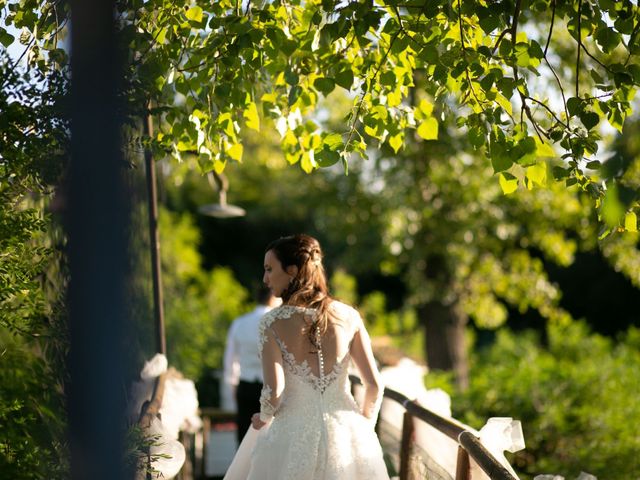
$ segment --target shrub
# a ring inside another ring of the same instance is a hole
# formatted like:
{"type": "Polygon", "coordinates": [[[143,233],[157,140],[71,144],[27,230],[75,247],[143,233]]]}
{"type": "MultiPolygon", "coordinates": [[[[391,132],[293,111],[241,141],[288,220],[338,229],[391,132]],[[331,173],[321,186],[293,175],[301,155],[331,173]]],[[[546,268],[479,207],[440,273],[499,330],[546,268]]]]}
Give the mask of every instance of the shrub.
{"type": "Polygon", "coordinates": [[[640,470],[640,437],[637,432],[640,415],[640,383],[636,380],[640,366],[640,330],[632,329],[618,342],[589,332],[585,324],[575,322],[562,326],[549,326],[549,346],[544,349],[534,333],[515,333],[505,330],[499,332],[495,344],[472,357],[470,387],[466,392],[457,394],[453,402],[454,416],[478,429],[486,419],[493,416],[511,416],[521,420],[527,448],[511,456],[511,462],[525,479],[541,473],[553,473],[574,479],[582,471],[610,480],[634,478],[640,470]]]}

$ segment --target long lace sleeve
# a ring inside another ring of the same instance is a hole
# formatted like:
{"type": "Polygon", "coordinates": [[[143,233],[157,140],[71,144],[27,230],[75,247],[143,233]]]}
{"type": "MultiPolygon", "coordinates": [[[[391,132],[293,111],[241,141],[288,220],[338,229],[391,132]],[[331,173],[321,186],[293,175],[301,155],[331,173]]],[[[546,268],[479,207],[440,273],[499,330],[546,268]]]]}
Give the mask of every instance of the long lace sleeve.
{"type": "Polygon", "coordinates": [[[359,315],[357,315],[357,330],[353,338],[351,349],[351,356],[359,371],[364,385],[365,391],[363,403],[361,407],[363,415],[373,421],[376,420],[381,404],[384,391],[381,376],[376,365],[371,346],[371,341],[367,331],[359,315]]]}
{"type": "Polygon", "coordinates": [[[284,388],[284,375],[282,353],[275,339],[274,332],[269,328],[264,330],[261,339],[262,347],[260,351],[262,364],[264,381],[260,399],[260,419],[264,422],[269,422],[276,413],[279,406],[282,392],[284,388]]]}

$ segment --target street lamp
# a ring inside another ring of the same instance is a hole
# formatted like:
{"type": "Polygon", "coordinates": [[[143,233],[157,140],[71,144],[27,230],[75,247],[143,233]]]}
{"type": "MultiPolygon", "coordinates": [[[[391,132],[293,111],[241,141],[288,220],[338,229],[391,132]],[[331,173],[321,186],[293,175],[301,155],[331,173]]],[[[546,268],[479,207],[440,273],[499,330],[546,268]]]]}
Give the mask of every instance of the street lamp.
{"type": "Polygon", "coordinates": [[[218,174],[213,170],[208,177],[208,181],[213,188],[214,181],[218,189],[219,203],[207,204],[203,205],[198,208],[199,213],[205,215],[217,218],[230,218],[241,217],[246,214],[245,210],[240,207],[233,205],[227,204],[226,194],[229,186],[227,178],[222,173],[218,174]]]}

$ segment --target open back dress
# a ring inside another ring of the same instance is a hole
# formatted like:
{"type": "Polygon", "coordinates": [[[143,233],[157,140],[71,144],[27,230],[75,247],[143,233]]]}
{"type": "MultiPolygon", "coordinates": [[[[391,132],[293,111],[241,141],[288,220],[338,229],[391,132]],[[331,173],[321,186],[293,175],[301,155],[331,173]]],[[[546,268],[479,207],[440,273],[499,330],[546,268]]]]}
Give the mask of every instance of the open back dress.
{"type": "Polygon", "coordinates": [[[329,307],[329,324],[325,333],[316,335],[314,345],[308,337],[309,326],[315,321],[317,311],[301,307],[284,305],[270,311],[260,320],[259,339],[264,375],[260,417],[267,423],[258,433],[253,446],[246,478],[252,480],[389,480],[380,444],[374,430],[374,425],[382,395],[378,380],[379,376],[371,349],[370,338],[356,309],[334,300],[329,307]],[[360,407],[351,394],[348,372],[350,360],[356,364],[365,387],[365,395],[360,407]]]}

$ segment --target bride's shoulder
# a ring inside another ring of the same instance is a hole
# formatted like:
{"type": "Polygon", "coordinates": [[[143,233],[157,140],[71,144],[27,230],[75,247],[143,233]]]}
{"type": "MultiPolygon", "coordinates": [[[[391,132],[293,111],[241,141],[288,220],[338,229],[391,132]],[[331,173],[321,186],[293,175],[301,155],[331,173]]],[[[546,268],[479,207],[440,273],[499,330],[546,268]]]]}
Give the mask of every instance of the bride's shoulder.
{"type": "Polygon", "coordinates": [[[301,312],[312,311],[298,306],[285,305],[281,305],[277,307],[270,310],[262,316],[260,323],[265,328],[269,326],[278,319],[286,318],[290,318],[294,313],[301,312]]]}
{"type": "Polygon", "coordinates": [[[342,302],[337,300],[333,300],[329,307],[332,316],[344,321],[348,321],[352,323],[360,321],[360,314],[354,307],[342,302]]]}

